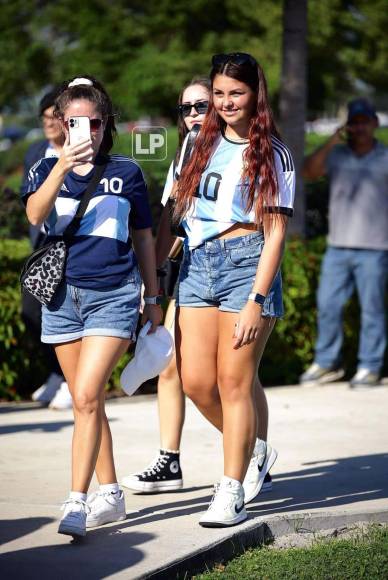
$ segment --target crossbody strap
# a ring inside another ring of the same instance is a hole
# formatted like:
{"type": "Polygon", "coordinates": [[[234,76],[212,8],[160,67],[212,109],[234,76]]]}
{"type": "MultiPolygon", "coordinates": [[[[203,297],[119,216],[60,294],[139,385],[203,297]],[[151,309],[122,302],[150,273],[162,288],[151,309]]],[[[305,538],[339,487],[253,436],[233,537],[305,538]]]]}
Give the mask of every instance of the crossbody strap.
{"type": "MultiPolygon", "coordinates": [[[[180,170],[180,174],[183,169],[187,164],[189,162],[194,145],[199,132],[201,127],[199,124],[195,124],[192,128],[188,135],[187,140],[186,146],[180,170]]],[[[176,173],[174,170],[174,177],[175,179],[176,173]]]]}
{"type": "Polygon", "coordinates": [[[104,171],[107,164],[107,160],[105,160],[100,164],[95,166],[95,170],[93,176],[88,184],[87,188],[82,195],[77,211],[73,218],[66,228],[63,233],[63,237],[69,237],[73,236],[78,229],[82,218],[85,212],[89,202],[94,192],[100,181],[102,175],[104,171]]]}

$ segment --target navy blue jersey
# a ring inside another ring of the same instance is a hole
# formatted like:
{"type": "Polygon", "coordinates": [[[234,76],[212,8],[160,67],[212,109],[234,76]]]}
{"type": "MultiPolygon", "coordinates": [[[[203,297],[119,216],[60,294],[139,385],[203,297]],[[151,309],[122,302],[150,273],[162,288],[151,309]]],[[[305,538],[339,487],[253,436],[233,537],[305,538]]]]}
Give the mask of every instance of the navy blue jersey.
{"type": "MultiPolygon", "coordinates": [[[[121,284],[137,262],[132,249],[129,228],[142,229],[151,227],[152,223],[146,185],[140,167],[130,158],[111,154],[99,184],[90,201],[75,236],[69,242],[69,249],[65,275],[68,283],[81,288],[112,288],[121,284]]],[[[93,175],[94,167],[85,177],[71,171],[66,176],[53,208],[45,223],[48,239],[61,235],[76,213],[81,197],[93,175]]],[[[57,162],[56,158],[43,158],[30,169],[27,182],[22,189],[22,196],[25,203],[30,195],[39,189],[57,162]]]]}

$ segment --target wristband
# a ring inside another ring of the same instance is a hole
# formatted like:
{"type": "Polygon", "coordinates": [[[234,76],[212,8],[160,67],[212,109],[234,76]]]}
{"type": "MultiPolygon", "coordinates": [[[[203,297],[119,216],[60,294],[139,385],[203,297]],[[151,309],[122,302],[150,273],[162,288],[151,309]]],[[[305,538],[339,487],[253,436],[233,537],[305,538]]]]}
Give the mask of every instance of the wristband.
{"type": "Polygon", "coordinates": [[[258,293],[251,292],[248,297],[248,300],[254,301],[256,303],[262,306],[263,306],[266,299],[266,297],[258,293]]]}
{"type": "Polygon", "coordinates": [[[155,296],[150,296],[146,297],[146,296],[143,297],[145,306],[146,305],[161,305],[163,301],[163,296],[159,295],[155,296]]]}

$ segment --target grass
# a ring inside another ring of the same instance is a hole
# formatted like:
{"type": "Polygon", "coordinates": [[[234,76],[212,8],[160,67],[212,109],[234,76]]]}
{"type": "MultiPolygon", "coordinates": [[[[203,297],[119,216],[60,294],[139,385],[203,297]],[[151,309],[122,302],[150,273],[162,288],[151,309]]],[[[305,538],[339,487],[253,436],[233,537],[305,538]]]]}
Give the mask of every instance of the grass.
{"type": "Polygon", "coordinates": [[[363,531],[359,531],[350,539],[315,540],[310,548],[298,548],[276,549],[268,547],[263,547],[249,550],[226,565],[218,565],[212,571],[196,576],[195,580],[236,580],[302,580],[386,580],[388,576],[388,526],[371,525],[363,531]]]}

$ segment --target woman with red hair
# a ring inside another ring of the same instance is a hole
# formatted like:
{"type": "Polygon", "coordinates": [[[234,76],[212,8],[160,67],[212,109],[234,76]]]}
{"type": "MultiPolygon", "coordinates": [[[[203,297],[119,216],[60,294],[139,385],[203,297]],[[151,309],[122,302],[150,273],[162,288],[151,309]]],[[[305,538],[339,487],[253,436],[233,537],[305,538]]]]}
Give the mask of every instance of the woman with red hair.
{"type": "Polygon", "coordinates": [[[202,526],[215,527],[235,525],[247,518],[243,481],[252,459],[259,470],[268,470],[276,457],[263,441],[257,439],[257,410],[254,385],[261,357],[277,317],[283,316],[280,267],[285,241],[287,220],[292,214],[294,191],[294,169],[290,152],[280,140],[269,105],[265,78],[262,69],[251,55],[243,53],[213,55],[211,75],[212,90],[207,115],[197,139],[190,159],[183,169],[177,168],[178,181],[173,191],[175,220],[182,223],[187,234],[177,296],[178,316],[176,330],[177,359],[184,390],[204,415],[215,425],[222,416],[224,455],[224,473],[208,509],[199,522],[202,526]]]}

